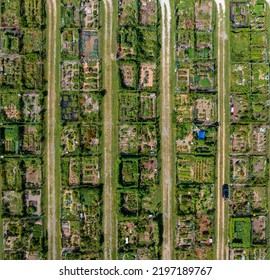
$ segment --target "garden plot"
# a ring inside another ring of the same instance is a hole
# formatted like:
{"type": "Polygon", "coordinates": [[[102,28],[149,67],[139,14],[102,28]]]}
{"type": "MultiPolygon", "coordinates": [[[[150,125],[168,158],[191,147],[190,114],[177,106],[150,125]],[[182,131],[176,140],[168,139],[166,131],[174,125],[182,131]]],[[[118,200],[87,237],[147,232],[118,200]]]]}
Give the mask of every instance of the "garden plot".
{"type": "Polygon", "coordinates": [[[268,249],[265,247],[257,247],[248,249],[247,248],[243,249],[230,249],[229,254],[229,259],[232,260],[267,260],[268,249]]]}
{"type": "Polygon", "coordinates": [[[24,160],[25,174],[25,182],[27,187],[32,187],[36,188],[41,186],[43,181],[42,172],[42,162],[40,159],[34,158],[36,159],[26,159],[24,160]]]}
{"type": "Polygon", "coordinates": [[[140,248],[137,249],[136,254],[136,260],[158,260],[158,254],[157,250],[154,249],[157,249],[152,247],[150,248],[146,247],[140,248]]]}
{"type": "Polygon", "coordinates": [[[191,153],[192,145],[193,145],[194,137],[193,132],[194,128],[193,124],[190,124],[187,123],[180,125],[177,127],[177,131],[176,148],[177,152],[181,154],[184,153],[191,153]]]}
{"type": "Polygon", "coordinates": [[[33,53],[40,53],[42,50],[43,34],[41,30],[39,29],[33,29],[25,28],[24,30],[23,28],[22,43],[23,47],[22,52],[26,54],[33,53]]]}
{"type": "Polygon", "coordinates": [[[139,115],[141,120],[145,121],[152,120],[156,119],[157,114],[156,105],[156,94],[154,93],[149,93],[151,94],[145,93],[141,93],[140,98],[140,113],[139,115]]]}
{"type": "Polygon", "coordinates": [[[19,53],[20,49],[19,50],[20,44],[20,35],[15,32],[15,31],[10,30],[6,30],[1,33],[0,36],[0,46],[1,50],[5,53],[19,53]]]}
{"type": "Polygon", "coordinates": [[[62,14],[61,22],[61,26],[64,28],[79,28],[80,26],[80,0],[72,0],[74,1],[66,0],[61,0],[61,16],[62,14]]]}
{"type": "Polygon", "coordinates": [[[24,126],[23,129],[23,137],[22,150],[26,153],[30,153],[34,154],[39,155],[41,154],[42,146],[42,129],[40,125],[30,125],[28,126],[24,126]]]}
{"type": "Polygon", "coordinates": [[[138,183],[139,174],[138,165],[138,161],[136,160],[123,160],[120,165],[120,173],[119,175],[120,183],[124,185],[137,185],[138,183]]]}
{"type": "Polygon", "coordinates": [[[100,120],[100,116],[99,118],[100,110],[100,96],[93,93],[85,93],[85,92],[81,94],[80,100],[82,115],[85,121],[98,122],[99,124],[100,120]]]}
{"type": "Polygon", "coordinates": [[[61,35],[61,51],[62,59],[78,59],[79,51],[79,34],[77,29],[65,29],[61,35]]]}
{"type": "Polygon", "coordinates": [[[184,123],[191,122],[193,119],[193,107],[192,103],[193,103],[190,96],[185,94],[177,94],[175,97],[175,103],[176,121],[179,123],[184,123]]]}
{"type": "Polygon", "coordinates": [[[232,64],[231,67],[231,92],[234,93],[238,93],[242,92],[244,93],[248,93],[250,92],[251,84],[251,66],[248,62],[247,64],[232,64]]]}
{"type": "Polygon", "coordinates": [[[7,122],[18,122],[21,118],[21,99],[20,94],[14,93],[11,93],[7,94],[2,94],[2,107],[6,121],[7,122]]]}
{"type": "Polygon", "coordinates": [[[82,252],[88,251],[90,247],[92,252],[99,252],[101,249],[101,227],[102,223],[101,208],[101,198],[100,194],[98,190],[90,189],[81,189],[80,192],[81,196],[82,212],[81,219],[83,223],[82,224],[80,234],[81,237],[80,242],[80,248],[82,252]]]}
{"type": "Polygon", "coordinates": [[[40,251],[42,251],[43,247],[43,224],[41,219],[35,219],[31,220],[23,220],[21,239],[22,244],[22,248],[26,251],[25,254],[25,258],[27,258],[32,259],[30,258],[37,259],[42,258],[42,255],[40,255],[40,251]]]}
{"type": "Polygon", "coordinates": [[[160,204],[160,200],[159,196],[160,190],[158,187],[159,186],[155,184],[152,186],[140,186],[144,188],[141,189],[142,191],[141,203],[142,213],[149,215],[156,215],[160,210],[161,205],[160,204]]]}
{"type": "Polygon", "coordinates": [[[178,219],[176,229],[176,259],[199,259],[203,260],[208,259],[213,259],[213,250],[212,246],[213,238],[213,223],[212,218],[206,215],[199,215],[195,217],[193,215],[189,215],[178,219]]]}
{"type": "Polygon", "coordinates": [[[61,213],[62,219],[67,220],[78,220],[80,217],[79,213],[81,213],[81,205],[79,189],[63,189],[61,195],[62,202],[61,205],[61,213]]]}
{"type": "Polygon", "coordinates": [[[159,241],[158,230],[158,226],[156,222],[154,222],[152,218],[141,218],[136,222],[131,220],[127,221],[121,221],[118,225],[118,242],[120,246],[118,248],[118,252],[122,259],[157,259],[157,250],[156,246],[159,241]]]}
{"type": "Polygon", "coordinates": [[[194,120],[199,122],[201,123],[208,124],[215,121],[215,104],[214,99],[206,98],[200,98],[195,100],[194,113],[194,120]]]}
{"type": "Polygon", "coordinates": [[[142,89],[146,88],[150,88],[154,87],[155,84],[156,64],[150,63],[145,63],[140,65],[140,75],[139,88],[142,89]]]}
{"type": "Polygon", "coordinates": [[[24,193],[24,201],[27,215],[32,216],[41,216],[42,212],[41,205],[41,198],[42,192],[40,189],[37,189],[33,190],[26,190],[24,193]]]}
{"type": "Polygon", "coordinates": [[[20,146],[20,138],[19,127],[17,126],[5,126],[4,129],[4,142],[3,140],[4,148],[5,152],[8,153],[18,154],[20,146]]]}
{"type": "Polygon", "coordinates": [[[99,62],[85,62],[85,61],[81,63],[83,64],[82,65],[83,80],[82,89],[84,91],[94,91],[99,90],[100,85],[99,84],[100,76],[99,78],[100,71],[99,66],[99,62]]]}
{"type": "MultiPolygon", "coordinates": [[[[205,246],[209,246],[209,252],[210,250],[212,251],[212,246],[211,246],[213,242],[214,231],[213,226],[214,228],[214,220],[212,216],[213,215],[200,214],[202,215],[198,214],[196,216],[198,220],[197,222],[198,224],[198,232],[196,235],[196,244],[200,244],[195,250],[199,257],[199,259],[205,259],[204,254],[205,256],[204,247],[205,246]]],[[[212,254],[212,252],[207,253],[212,254]]],[[[214,257],[212,256],[213,257],[209,259],[211,259],[214,257]]],[[[206,258],[207,259],[210,257],[206,258]]]]}
{"type": "Polygon", "coordinates": [[[117,54],[117,58],[120,59],[124,59],[122,58],[129,59],[135,57],[137,54],[137,32],[134,28],[133,26],[127,26],[119,29],[118,31],[117,44],[118,42],[117,54]]]}
{"type": "Polygon", "coordinates": [[[90,157],[88,158],[82,158],[82,183],[85,184],[89,184],[95,186],[99,185],[100,181],[100,173],[99,158],[97,157],[90,157]]]}
{"type": "Polygon", "coordinates": [[[62,75],[61,86],[62,90],[70,91],[71,90],[75,90],[79,89],[79,63],[76,61],[63,61],[62,64],[62,75]]]}
{"type": "Polygon", "coordinates": [[[267,54],[266,37],[266,33],[264,32],[252,32],[251,35],[251,61],[254,62],[254,61],[261,62],[267,61],[267,54]]]}
{"type": "Polygon", "coordinates": [[[157,222],[155,222],[154,223],[153,218],[146,218],[142,219],[139,219],[138,224],[138,246],[140,246],[147,247],[158,243],[159,240],[158,235],[158,226],[157,222]]]}
{"type": "Polygon", "coordinates": [[[232,187],[231,192],[232,190],[231,207],[231,211],[232,215],[237,216],[244,216],[242,215],[248,216],[254,214],[263,214],[263,215],[267,213],[267,188],[263,187],[253,187],[243,186],[239,186],[237,187],[232,187]]]}
{"type": "Polygon", "coordinates": [[[70,186],[76,186],[80,185],[81,181],[81,161],[80,157],[70,157],[66,158],[62,158],[61,163],[62,176],[61,177],[62,181],[62,185],[65,187],[70,186]]]}
{"type": "Polygon", "coordinates": [[[267,129],[265,125],[253,125],[252,128],[252,146],[251,144],[252,149],[252,153],[257,154],[257,153],[261,154],[266,152],[267,142],[267,133],[268,133],[267,129]]]}
{"type": "Polygon", "coordinates": [[[251,219],[252,223],[252,244],[265,244],[267,243],[266,236],[267,218],[266,216],[256,216],[251,219]]]}
{"type": "Polygon", "coordinates": [[[250,25],[249,17],[250,11],[250,6],[247,2],[241,1],[237,1],[239,2],[231,2],[230,5],[230,19],[232,24],[234,28],[247,27],[250,25]]]}
{"type": "Polygon", "coordinates": [[[0,54],[0,85],[5,86],[12,88],[14,88],[21,84],[22,67],[22,63],[21,58],[19,55],[6,55],[2,54],[1,56],[0,54]]]}
{"type": "Polygon", "coordinates": [[[135,222],[130,220],[126,221],[120,221],[118,224],[118,252],[124,252],[129,251],[131,247],[134,247],[134,251],[135,250],[137,246],[138,238],[137,226],[135,222]]]}
{"type": "Polygon", "coordinates": [[[120,213],[124,216],[130,216],[128,217],[136,216],[138,215],[139,207],[138,192],[136,191],[132,191],[134,192],[128,191],[130,192],[120,192],[119,196],[120,206],[119,204],[120,213]]]}
{"type": "Polygon", "coordinates": [[[237,28],[239,29],[235,29],[230,33],[231,51],[231,59],[232,63],[242,63],[240,64],[246,63],[250,61],[250,35],[249,30],[248,30],[244,28],[237,28]]]}
{"type": "Polygon", "coordinates": [[[178,68],[176,74],[176,92],[185,93],[189,92],[190,90],[194,88],[195,70],[192,65],[190,68],[184,68],[186,69],[180,68],[178,68]]]}
{"type": "Polygon", "coordinates": [[[157,135],[156,126],[154,125],[145,125],[141,127],[140,134],[139,142],[140,142],[139,150],[141,154],[150,154],[152,155],[156,153],[157,151],[157,135]]]}
{"type": "Polygon", "coordinates": [[[198,59],[207,60],[211,60],[213,57],[213,44],[212,40],[213,34],[208,32],[196,32],[196,43],[195,47],[196,53],[196,58],[198,59]]]}
{"type": "Polygon", "coordinates": [[[195,13],[194,5],[194,1],[189,1],[187,2],[183,1],[179,1],[177,6],[176,13],[177,18],[176,25],[176,29],[179,30],[194,30],[195,22],[195,16],[194,11],[195,13]]]}
{"type": "Polygon", "coordinates": [[[84,30],[86,31],[82,31],[81,36],[80,49],[81,47],[81,57],[82,59],[87,61],[90,60],[98,60],[99,57],[98,52],[98,47],[99,41],[98,36],[98,32],[92,31],[88,31],[84,30]]]}
{"type": "Polygon", "coordinates": [[[99,8],[99,1],[97,0],[83,0],[81,4],[82,8],[81,9],[82,13],[82,17],[83,27],[86,28],[94,29],[98,29],[99,8]]]}
{"type": "Polygon", "coordinates": [[[42,62],[40,57],[36,54],[27,54],[26,56],[25,54],[23,61],[22,76],[22,80],[25,88],[30,89],[42,89],[43,73],[43,62],[42,62]]]}
{"type": "Polygon", "coordinates": [[[137,84],[137,68],[136,64],[130,63],[128,64],[120,64],[119,69],[120,78],[122,87],[125,88],[136,88],[137,84]]]}
{"type": "Polygon", "coordinates": [[[177,201],[177,205],[178,213],[179,216],[191,214],[195,214],[198,216],[204,214],[211,214],[214,208],[214,200],[213,187],[211,186],[202,187],[188,188],[180,186],[182,187],[178,188],[176,197],[177,201]]]}
{"type": "Polygon", "coordinates": [[[194,245],[195,241],[195,235],[196,235],[194,219],[192,216],[187,216],[185,217],[179,217],[177,221],[176,231],[176,235],[175,236],[176,240],[175,245],[176,243],[176,249],[192,249],[194,245]]]}
{"type": "Polygon", "coordinates": [[[251,80],[251,89],[252,93],[265,94],[267,93],[268,87],[269,72],[267,64],[262,63],[262,64],[256,63],[258,64],[253,64],[255,63],[251,64],[251,73],[252,71],[251,80]]]}
{"type": "Polygon", "coordinates": [[[22,227],[22,223],[20,220],[14,219],[10,220],[8,219],[4,219],[3,222],[3,237],[4,235],[3,242],[3,248],[6,250],[16,250],[21,249],[21,239],[22,227]]]}
{"type": "Polygon", "coordinates": [[[80,163],[77,158],[70,158],[68,164],[68,184],[71,186],[75,186],[79,184],[80,184],[80,167],[81,167],[80,163]]]}
{"type": "Polygon", "coordinates": [[[232,153],[237,153],[244,154],[250,150],[250,128],[251,127],[242,125],[240,126],[233,126],[232,129],[233,130],[231,136],[230,135],[231,145],[231,149],[232,153]]]}
{"type": "Polygon", "coordinates": [[[41,94],[34,92],[32,93],[27,93],[22,95],[23,107],[23,113],[24,121],[27,122],[41,122],[42,118],[42,113],[41,115],[42,107],[41,109],[42,103],[42,98],[41,94]]]}
{"type": "Polygon", "coordinates": [[[207,158],[199,157],[187,157],[185,158],[178,158],[177,163],[177,178],[179,183],[189,182],[204,183],[209,183],[213,182],[214,178],[214,158],[212,157],[205,157],[207,158]]]}
{"type": "Polygon", "coordinates": [[[3,170],[1,175],[3,179],[3,184],[2,189],[5,190],[13,190],[18,191],[22,190],[22,175],[21,162],[17,159],[13,159],[9,158],[11,159],[6,159],[2,161],[1,160],[2,170],[3,170]]]}
{"type": "Polygon", "coordinates": [[[138,152],[138,130],[136,125],[122,124],[124,125],[120,125],[119,130],[119,146],[120,154],[137,154],[138,152]]]}
{"type": "Polygon", "coordinates": [[[78,95],[74,94],[62,94],[61,99],[61,110],[62,120],[65,121],[74,121],[78,120],[79,114],[79,108],[78,95]]]}
{"type": "Polygon", "coordinates": [[[206,0],[202,1],[195,1],[195,26],[196,30],[201,31],[206,31],[211,32],[213,28],[212,23],[213,18],[212,20],[213,14],[212,16],[213,8],[213,1],[211,0],[206,0]]]}
{"type": "Polygon", "coordinates": [[[248,181],[249,179],[249,159],[246,157],[231,157],[230,162],[230,164],[232,172],[232,181],[236,183],[243,183],[248,181]]]}
{"type": "Polygon", "coordinates": [[[250,25],[253,31],[254,30],[265,30],[266,24],[266,10],[267,12],[266,2],[258,0],[255,0],[251,3],[253,4],[249,6],[250,12],[250,16],[249,14],[250,20],[250,25]]]}
{"type": "Polygon", "coordinates": [[[64,220],[61,222],[62,240],[62,245],[63,249],[73,249],[71,250],[79,249],[80,243],[80,222],[78,221],[68,221],[64,220]]]}
{"type": "Polygon", "coordinates": [[[190,89],[194,91],[196,90],[198,91],[213,92],[215,87],[215,83],[214,74],[215,66],[213,62],[197,62],[194,67],[195,69],[195,75],[194,80],[192,84],[190,84],[190,89]]]}
{"type": "Polygon", "coordinates": [[[15,216],[15,217],[24,215],[23,214],[23,197],[22,192],[12,191],[3,191],[2,194],[2,215],[6,217],[15,216]]]}
{"type": "Polygon", "coordinates": [[[80,139],[78,127],[75,125],[67,125],[62,128],[61,142],[62,150],[62,155],[66,154],[73,153],[78,149],[79,145],[79,141],[80,139]]]}
{"type": "Polygon", "coordinates": [[[24,0],[22,1],[21,2],[21,8],[23,12],[22,14],[24,17],[25,21],[23,21],[24,25],[28,27],[35,28],[37,28],[41,26],[42,22],[42,9],[43,1],[41,0],[24,0]]]}
{"type": "Polygon", "coordinates": [[[157,158],[153,157],[149,157],[151,158],[145,158],[141,159],[139,164],[140,176],[140,186],[152,186],[157,184],[158,182],[158,163],[157,158]]]}
{"type": "Polygon", "coordinates": [[[180,31],[176,36],[176,57],[181,61],[189,60],[194,58],[194,51],[195,45],[194,40],[195,40],[193,31],[180,31]]]}
{"type": "Polygon", "coordinates": [[[251,104],[251,108],[253,120],[255,122],[267,122],[268,118],[268,99],[269,99],[268,95],[264,94],[254,95],[252,94],[250,98],[251,104]]]}
{"type": "Polygon", "coordinates": [[[134,93],[128,93],[130,94],[123,93],[125,94],[120,94],[119,101],[119,121],[123,122],[126,121],[132,122],[138,120],[139,99],[138,94],[134,93]]]}
{"type": "Polygon", "coordinates": [[[157,34],[156,30],[149,29],[145,28],[141,28],[138,32],[137,34],[138,38],[138,42],[141,42],[137,45],[138,49],[138,61],[152,61],[156,59],[159,55],[159,49],[157,41],[158,41],[157,34]]]}
{"type": "Polygon", "coordinates": [[[230,115],[230,119],[232,123],[237,123],[246,122],[249,120],[250,116],[250,110],[249,99],[247,95],[234,95],[230,96],[230,111],[231,111],[230,115]]]}
{"type": "Polygon", "coordinates": [[[17,28],[19,27],[20,9],[20,0],[16,0],[12,1],[1,1],[1,27],[8,28],[17,28]]]}
{"type": "Polygon", "coordinates": [[[144,26],[155,25],[157,22],[157,4],[156,0],[139,0],[139,23],[144,26]]]}
{"type": "Polygon", "coordinates": [[[251,243],[251,222],[250,218],[232,218],[230,221],[230,242],[231,240],[230,246],[233,248],[246,248],[250,247],[251,243]]]}
{"type": "Polygon", "coordinates": [[[269,179],[268,176],[268,168],[267,157],[265,156],[253,156],[250,158],[251,162],[251,169],[252,179],[254,180],[255,184],[264,183],[269,179]]]}
{"type": "Polygon", "coordinates": [[[119,24],[120,26],[129,25],[129,23],[133,23],[133,24],[138,22],[138,4],[136,1],[130,0],[123,0],[119,2],[119,24]]]}
{"type": "Polygon", "coordinates": [[[83,125],[81,128],[81,145],[84,153],[97,154],[99,153],[99,141],[100,143],[99,136],[100,132],[99,131],[99,127],[96,125],[83,125]]]}

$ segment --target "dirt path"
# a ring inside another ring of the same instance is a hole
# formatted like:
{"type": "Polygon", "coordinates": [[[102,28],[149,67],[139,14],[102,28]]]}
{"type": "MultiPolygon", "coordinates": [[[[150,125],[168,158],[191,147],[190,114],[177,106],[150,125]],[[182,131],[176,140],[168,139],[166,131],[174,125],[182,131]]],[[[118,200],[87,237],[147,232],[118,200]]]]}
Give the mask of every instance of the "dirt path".
{"type": "Polygon", "coordinates": [[[106,94],[104,98],[104,162],[103,166],[104,172],[104,213],[103,217],[104,229],[104,258],[108,260],[113,259],[116,248],[115,218],[114,207],[114,201],[115,189],[112,172],[115,167],[116,162],[113,162],[113,141],[115,141],[113,133],[114,129],[113,120],[113,100],[114,96],[113,87],[113,68],[112,63],[114,56],[112,41],[113,41],[113,17],[112,19],[113,11],[112,0],[103,0],[105,10],[104,33],[104,43],[103,41],[105,51],[103,57],[105,62],[104,75],[105,79],[104,82],[104,86],[106,90],[106,94]]]}
{"type": "Polygon", "coordinates": [[[48,24],[47,28],[49,29],[48,36],[48,57],[47,55],[48,61],[48,87],[47,110],[47,150],[46,154],[47,164],[47,173],[46,178],[47,182],[48,194],[47,216],[48,222],[47,228],[48,234],[48,259],[53,259],[53,260],[57,258],[57,228],[56,207],[56,201],[55,197],[56,195],[55,188],[56,190],[55,177],[55,151],[56,111],[56,80],[55,76],[56,70],[56,60],[57,48],[56,44],[57,40],[57,7],[56,0],[47,0],[48,8],[48,24]]]}
{"type": "Polygon", "coordinates": [[[173,241],[172,226],[171,227],[172,219],[171,215],[172,211],[172,171],[173,161],[172,163],[173,155],[172,151],[173,149],[172,130],[171,97],[172,97],[171,90],[170,74],[171,60],[171,56],[170,52],[171,48],[170,36],[171,28],[171,9],[169,0],[160,0],[162,20],[162,57],[161,61],[162,73],[161,98],[161,129],[162,133],[161,138],[161,154],[162,164],[161,168],[162,172],[161,183],[163,195],[163,240],[162,257],[164,260],[168,260],[172,259],[172,252],[171,250],[173,241]]]}
{"type": "Polygon", "coordinates": [[[217,254],[216,258],[220,260],[224,259],[225,247],[225,216],[224,201],[222,197],[222,187],[226,182],[226,139],[226,126],[228,125],[226,122],[226,97],[225,72],[225,60],[226,56],[225,49],[226,34],[225,15],[225,2],[222,0],[216,0],[218,11],[219,20],[218,23],[218,55],[217,59],[218,63],[218,120],[220,124],[218,131],[218,141],[217,178],[217,219],[216,217],[217,225],[217,234],[216,238],[217,254]]]}

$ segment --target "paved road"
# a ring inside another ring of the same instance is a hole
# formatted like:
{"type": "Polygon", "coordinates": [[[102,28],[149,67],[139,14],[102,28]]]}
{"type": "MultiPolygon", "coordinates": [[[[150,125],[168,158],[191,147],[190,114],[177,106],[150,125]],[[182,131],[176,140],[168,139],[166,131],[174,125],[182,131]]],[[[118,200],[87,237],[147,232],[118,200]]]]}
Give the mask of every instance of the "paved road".
{"type": "Polygon", "coordinates": [[[161,182],[163,197],[163,240],[162,257],[164,260],[168,260],[172,259],[172,249],[173,240],[172,227],[172,182],[173,152],[172,126],[171,99],[173,95],[171,93],[170,70],[171,64],[171,39],[170,35],[171,29],[171,15],[170,0],[160,0],[162,20],[162,49],[161,51],[162,55],[161,62],[162,74],[161,97],[161,133],[162,131],[161,140],[161,157],[162,161],[161,172],[161,182]]]}
{"type": "Polygon", "coordinates": [[[113,46],[113,9],[112,0],[103,0],[105,10],[104,21],[104,42],[103,42],[105,51],[103,57],[105,62],[104,75],[105,79],[104,84],[106,90],[106,94],[104,98],[104,162],[103,166],[104,170],[104,222],[104,258],[108,260],[115,258],[114,253],[116,249],[116,241],[115,222],[116,224],[114,209],[115,184],[114,184],[112,171],[115,167],[116,162],[113,162],[114,156],[113,146],[114,136],[113,113],[113,99],[118,97],[114,97],[113,86],[113,67],[112,65],[114,57],[113,46]]]}
{"type": "Polygon", "coordinates": [[[47,207],[48,211],[48,223],[47,227],[48,235],[48,259],[57,259],[57,224],[58,222],[56,216],[56,201],[55,197],[56,195],[55,172],[55,146],[56,108],[56,82],[55,75],[57,67],[56,66],[56,60],[57,48],[56,44],[57,40],[57,7],[56,0],[47,0],[48,10],[48,24],[47,28],[49,29],[48,36],[48,57],[47,55],[48,63],[48,88],[47,111],[47,149],[46,153],[47,161],[47,174],[46,176],[48,192],[48,203],[47,207]]]}

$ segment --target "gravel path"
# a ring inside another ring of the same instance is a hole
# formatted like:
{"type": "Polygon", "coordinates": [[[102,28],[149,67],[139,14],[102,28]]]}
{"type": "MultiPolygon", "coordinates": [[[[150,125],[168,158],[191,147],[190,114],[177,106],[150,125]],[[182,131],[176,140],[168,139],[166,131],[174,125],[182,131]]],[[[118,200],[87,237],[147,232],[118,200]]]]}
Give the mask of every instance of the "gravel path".
{"type": "Polygon", "coordinates": [[[163,195],[163,240],[162,257],[164,260],[168,260],[172,259],[172,251],[171,251],[173,240],[172,228],[171,225],[172,221],[171,217],[172,207],[172,174],[173,158],[172,119],[171,96],[172,98],[171,89],[170,73],[171,63],[171,39],[170,35],[171,29],[171,9],[169,0],[160,0],[162,20],[162,57],[161,61],[162,73],[161,98],[161,133],[162,131],[161,140],[161,154],[162,164],[161,168],[162,172],[161,183],[163,195]]]}
{"type": "Polygon", "coordinates": [[[57,230],[56,223],[58,222],[56,219],[56,211],[55,188],[56,188],[55,181],[55,137],[56,115],[56,81],[55,77],[56,65],[56,56],[57,50],[56,46],[57,38],[56,32],[57,33],[56,25],[57,19],[57,7],[56,0],[48,0],[47,2],[49,11],[48,16],[48,24],[47,28],[49,29],[48,38],[48,88],[47,111],[47,121],[48,119],[47,128],[47,176],[46,176],[48,191],[48,223],[47,227],[48,235],[48,258],[55,260],[57,256],[56,241],[57,243],[57,230]]]}

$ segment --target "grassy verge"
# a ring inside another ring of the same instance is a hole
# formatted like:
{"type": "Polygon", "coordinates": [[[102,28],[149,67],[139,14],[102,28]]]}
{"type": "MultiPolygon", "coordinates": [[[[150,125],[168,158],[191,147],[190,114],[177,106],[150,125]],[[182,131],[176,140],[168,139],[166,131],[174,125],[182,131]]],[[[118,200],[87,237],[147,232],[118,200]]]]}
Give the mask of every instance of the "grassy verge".
{"type": "Polygon", "coordinates": [[[0,247],[0,260],[4,259],[3,258],[3,228],[2,211],[2,190],[3,180],[2,173],[3,175],[2,170],[2,162],[0,165],[0,238],[1,242],[0,247]]]}
{"type": "MultiPolygon", "coordinates": [[[[268,203],[268,228],[266,233],[268,242],[267,241],[268,246],[267,255],[267,259],[270,260],[270,250],[269,246],[270,236],[270,232],[269,228],[270,222],[270,184],[270,177],[268,180],[267,203],[268,203]]],[[[267,48],[268,62],[269,64],[270,54],[270,48],[269,44],[270,40],[270,27],[269,29],[270,23],[270,8],[268,4],[267,7],[266,21],[267,31],[267,41],[268,43],[267,48]]],[[[268,161],[270,158],[270,140],[269,142],[270,136],[270,130],[268,130],[268,161]]],[[[270,106],[268,106],[268,125],[270,121],[270,106]]],[[[268,83],[268,92],[270,92],[270,83],[268,83]]],[[[270,163],[269,166],[269,175],[270,173],[270,163]]]]}
{"type": "MultiPolygon", "coordinates": [[[[112,90],[114,98],[113,99],[113,109],[112,113],[113,129],[113,140],[112,144],[113,158],[112,156],[113,161],[112,170],[113,198],[113,206],[112,210],[114,214],[113,219],[113,234],[112,232],[113,243],[115,246],[113,253],[112,252],[113,259],[117,259],[117,215],[117,211],[116,194],[118,182],[118,88],[119,84],[118,77],[118,68],[117,64],[115,60],[113,60],[112,78],[112,90]]],[[[113,49],[116,53],[116,40],[117,40],[116,36],[118,28],[118,9],[116,9],[113,14],[113,31],[112,29],[113,37],[113,49]]],[[[114,0],[113,3],[114,7],[117,7],[118,1],[114,0]]]]}
{"type": "Polygon", "coordinates": [[[112,238],[112,250],[111,255],[112,259],[117,259],[117,230],[116,207],[117,174],[118,140],[118,132],[117,128],[118,116],[118,97],[117,93],[118,87],[118,71],[115,59],[111,61],[112,65],[106,63],[106,53],[110,54],[112,50],[116,50],[117,17],[117,10],[118,2],[114,0],[113,3],[114,10],[112,16],[112,32],[113,42],[109,43],[106,41],[105,26],[105,18],[107,15],[107,22],[110,23],[110,13],[106,14],[105,12],[104,1],[101,2],[100,9],[100,23],[102,23],[100,30],[100,38],[102,43],[100,48],[100,52],[102,59],[103,79],[102,83],[106,93],[103,100],[102,113],[102,118],[104,123],[102,136],[101,139],[101,144],[103,148],[106,149],[106,141],[108,140],[106,137],[106,129],[105,124],[107,119],[111,117],[112,125],[112,137],[111,141],[112,149],[111,158],[112,166],[110,182],[111,186],[105,185],[105,180],[106,172],[104,164],[105,158],[105,150],[104,151],[102,161],[102,178],[104,178],[103,203],[104,208],[103,215],[104,242],[108,242],[108,238],[112,238]],[[111,209],[106,209],[107,205],[106,196],[108,196],[108,191],[112,202],[112,206],[111,209]],[[111,233],[106,233],[105,229],[107,221],[111,223],[111,233]],[[106,212],[110,211],[112,216],[112,220],[106,219],[106,212]],[[110,102],[112,102],[110,116],[106,108],[110,102]],[[111,81],[111,86],[106,82],[106,78],[109,74],[111,81]],[[111,88],[109,91],[107,87],[111,88]],[[110,187],[113,189],[110,191],[110,187]]]}
{"type": "MultiPolygon", "coordinates": [[[[225,153],[226,151],[225,160],[225,179],[224,177],[225,183],[229,184],[230,180],[230,144],[229,137],[230,139],[230,125],[229,127],[230,121],[230,70],[231,66],[230,53],[230,42],[229,38],[230,30],[230,17],[229,0],[226,0],[225,6],[226,4],[225,25],[225,31],[227,35],[227,39],[225,42],[225,57],[222,59],[225,59],[225,92],[227,93],[225,96],[225,104],[226,120],[225,120],[227,124],[225,130],[226,130],[225,153]]],[[[229,226],[229,205],[226,201],[224,207],[225,207],[224,216],[225,222],[223,232],[224,230],[224,236],[225,250],[228,246],[229,226]]]]}
{"type": "MultiPolygon", "coordinates": [[[[171,235],[173,239],[172,242],[172,246],[171,250],[172,254],[172,259],[175,259],[175,252],[174,252],[176,236],[175,235],[175,231],[174,229],[177,222],[177,218],[176,215],[177,211],[175,202],[176,190],[176,147],[175,143],[176,135],[176,124],[173,120],[173,114],[175,106],[175,99],[176,98],[171,98],[172,118],[172,152],[173,156],[172,165],[172,195],[171,218],[171,227],[172,235],[171,235]]],[[[170,0],[171,12],[172,10],[171,19],[171,51],[170,49],[171,57],[171,70],[170,75],[171,91],[171,95],[174,97],[175,89],[176,78],[175,71],[175,42],[176,20],[175,11],[176,5],[175,0],[170,0]]]]}
{"type": "Polygon", "coordinates": [[[57,3],[57,24],[56,22],[57,28],[57,49],[56,62],[55,77],[56,101],[56,118],[55,141],[55,148],[56,146],[55,155],[55,184],[56,190],[55,188],[56,202],[56,212],[57,234],[56,238],[57,250],[57,259],[61,259],[61,158],[60,154],[61,132],[61,120],[60,97],[60,71],[61,37],[60,31],[61,11],[61,5],[60,1],[56,1],[57,3]]]}

